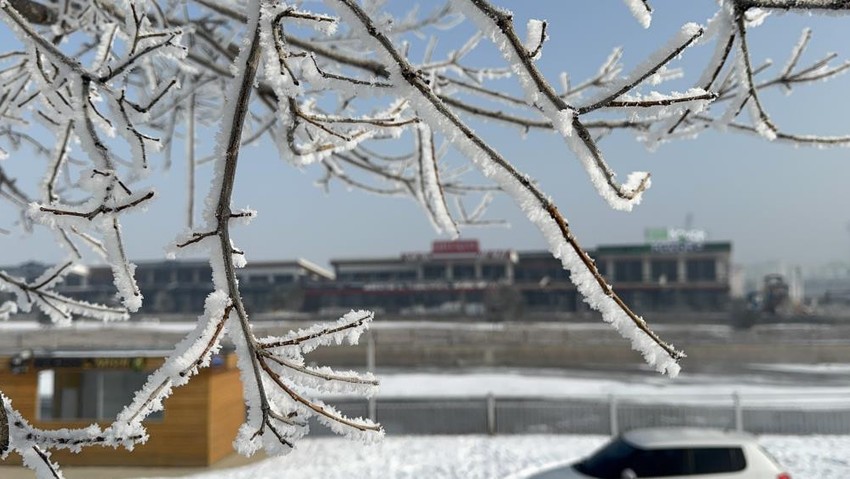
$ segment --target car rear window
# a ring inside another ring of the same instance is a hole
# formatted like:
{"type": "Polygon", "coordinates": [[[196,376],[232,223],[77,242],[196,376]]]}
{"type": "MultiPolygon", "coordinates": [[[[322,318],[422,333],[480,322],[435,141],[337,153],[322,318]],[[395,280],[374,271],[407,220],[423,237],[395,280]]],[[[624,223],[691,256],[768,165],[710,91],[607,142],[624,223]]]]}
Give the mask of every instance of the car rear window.
{"type": "Polygon", "coordinates": [[[689,475],[689,450],[684,448],[670,448],[668,449],[656,449],[642,450],[635,458],[630,468],[634,472],[637,477],[664,477],[689,475]]]}
{"type": "Polygon", "coordinates": [[[603,479],[621,479],[623,470],[631,469],[637,477],[664,477],[730,473],[745,470],[746,462],[742,449],[738,447],[708,447],[645,449],[639,448],[621,439],[616,439],[583,461],[573,466],[576,470],[588,476],[603,479]]]}
{"type": "Polygon", "coordinates": [[[746,465],[746,461],[743,452],[740,448],[732,447],[727,448],[723,447],[713,447],[711,448],[695,448],[691,449],[693,465],[692,474],[712,474],[736,472],[745,469],[746,465]]]}
{"type": "Polygon", "coordinates": [[[689,474],[690,455],[688,449],[682,448],[656,449],[641,449],[621,439],[616,439],[583,461],[573,466],[581,473],[595,478],[606,479],[621,479],[623,470],[628,469],[633,471],[637,477],[665,477],[685,475],[689,474]]]}
{"type": "Polygon", "coordinates": [[[631,464],[633,456],[640,451],[624,440],[619,438],[612,441],[596,452],[581,462],[575,465],[574,468],[585,475],[596,478],[605,479],[619,479],[623,470],[631,464]]]}

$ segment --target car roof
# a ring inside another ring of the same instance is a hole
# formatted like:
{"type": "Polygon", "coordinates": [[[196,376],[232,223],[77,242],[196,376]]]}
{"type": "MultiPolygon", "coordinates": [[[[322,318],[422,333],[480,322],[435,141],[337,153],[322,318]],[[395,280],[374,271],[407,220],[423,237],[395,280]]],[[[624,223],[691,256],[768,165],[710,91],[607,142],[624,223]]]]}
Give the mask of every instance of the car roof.
{"type": "Polygon", "coordinates": [[[729,446],[741,446],[745,444],[751,444],[756,442],[755,437],[749,434],[737,431],[703,428],[696,428],[676,427],[674,428],[650,428],[630,430],[621,435],[625,440],[635,446],[642,448],[681,447],[706,447],[729,446]]]}

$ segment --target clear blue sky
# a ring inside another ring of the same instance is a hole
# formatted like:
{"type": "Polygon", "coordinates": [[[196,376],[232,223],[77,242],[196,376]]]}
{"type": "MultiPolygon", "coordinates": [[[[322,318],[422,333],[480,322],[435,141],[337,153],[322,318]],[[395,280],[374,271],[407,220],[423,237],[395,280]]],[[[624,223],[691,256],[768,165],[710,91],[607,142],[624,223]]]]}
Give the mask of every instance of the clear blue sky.
{"type": "MultiPolygon", "coordinates": [[[[653,186],[633,213],[612,212],[593,190],[583,170],[555,134],[532,134],[523,140],[517,131],[476,123],[479,131],[540,184],[557,201],[583,245],[590,247],[601,244],[640,242],[645,227],[682,226],[690,214],[695,227],[707,230],[711,239],[733,241],[735,262],[747,263],[774,260],[805,264],[850,260],[850,213],[847,184],[850,179],[850,149],[798,149],[739,134],[710,132],[697,139],[664,145],[652,154],[628,135],[615,135],[601,143],[608,159],[621,176],[638,169],[653,173],[653,186]]],[[[317,168],[296,169],[280,160],[273,145],[263,144],[243,151],[234,205],[258,208],[259,216],[251,225],[237,227],[234,234],[237,245],[246,251],[248,260],[306,258],[322,264],[339,257],[396,255],[400,252],[426,250],[437,236],[418,205],[408,199],[381,197],[333,184],[329,195],[313,185],[322,172],[317,168]]],[[[539,65],[554,83],[560,71],[567,70],[575,82],[592,75],[615,46],[624,46],[626,71],[662,44],[687,21],[704,23],[716,6],[715,0],[656,0],[652,28],[642,30],[620,0],[522,1],[496,1],[515,11],[520,28],[528,17],[548,19],[550,36],[539,65]]],[[[850,134],[850,75],[831,82],[798,89],[790,96],[774,93],[766,96],[768,108],[781,128],[796,133],[850,134]]],[[[173,170],[151,177],[160,195],[146,212],[126,216],[129,255],[136,259],[162,259],[164,246],[181,230],[184,172],[178,146],[173,170]]],[[[753,30],[750,39],[756,58],[772,58],[781,68],[805,25],[816,28],[807,59],[812,60],[829,51],[837,51],[843,59],[850,58],[850,17],[814,17],[788,14],[768,19],[765,25],[753,30]]],[[[463,237],[480,239],[484,248],[544,249],[544,239],[505,196],[494,201],[488,216],[509,220],[511,228],[465,229],[463,237]]],[[[0,238],[0,263],[7,264],[38,258],[55,261],[62,255],[43,232],[27,238],[16,232],[0,238]]],[[[681,64],[686,70],[686,80],[657,86],[659,91],[688,89],[699,74],[710,48],[703,47],[687,52],[681,64]]],[[[41,176],[45,161],[13,155],[3,166],[26,179],[41,176]]],[[[469,33],[468,26],[452,32],[438,32],[442,51],[458,48],[469,33]]],[[[484,63],[499,59],[484,41],[477,61],[484,63]]],[[[9,207],[1,208],[0,226],[10,226],[9,207]]],[[[0,46],[11,40],[6,27],[0,24],[0,46]]],[[[199,180],[199,199],[205,195],[206,179],[199,180]]]]}

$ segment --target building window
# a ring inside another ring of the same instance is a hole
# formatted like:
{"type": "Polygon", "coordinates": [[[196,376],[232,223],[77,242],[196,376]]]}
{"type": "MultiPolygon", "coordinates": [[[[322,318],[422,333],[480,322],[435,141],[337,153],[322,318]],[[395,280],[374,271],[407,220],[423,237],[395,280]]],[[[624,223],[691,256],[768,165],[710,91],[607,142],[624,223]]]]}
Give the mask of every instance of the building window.
{"type": "Polygon", "coordinates": [[[670,282],[674,282],[678,281],[678,269],[676,260],[653,260],[651,263],[651,278],[653,282],[659,283],[663,281],[670,282]]]}
{"type": "Polygon", "coordinates": [[[293,275],[289,274],[278,274],[273,276],[273,282],[276,284],[287,284],[291,283],[295,280],[294,279],[293,275]]]}
{"type": "MultiPolygon", "coordinates": [[[[551,257],[547,258],[528,260],[522,260],[514,267],[513,276],[515,280],[521,282],[525,281],[530,282],[550,281],[568,277],[568,273],[564,271],[560,261],[551,257]]],[[[485,268],[489,266],[495,268],[499,268],[498,271],[505,272],[506,265],[486,265],[485,268]]]]}
{"type": "Polygon", "coordinates": [[[159,269],[154,271],[153,279],[155,284],[161,285],[165,284],[169,284],[172,280],[172,270],[165,270],[159,269]]]}
{"type": "Polygon", "coordinates": [[[397,274],[397,280],[402,281],[407,281],[416,280],[417,278],[417,272],[415,271],[408,270],[406,271],[399,271],[397,274]]]}
{"type": "Polygon", "coordinates": [[[704,281],[716,281],[716,263],[714,259],[693,259],[687,261],[686,267],[687,269],[687,278],[689,282],[704,281]]]}
{"type": "Polygon", "coordinates": [[[475,279],[475,267],[472,265],[454,265],[452,269],[452,276],[454,280],[468,280],[475,279]]]}
{"type": "Polygon", "coordinates": [[[177,279],[178,283],[187,284],[195,283],[196,281],[195,275],[195,271],[191,269],[177,269],[177,279]]]}
{"type": "Polygon", "coordinates": [[[643,278],[642,273],[642,260],[619,260],[614,262],[614,281],[621,282],[641,282],[643,278]]]}
{"type": "Polygon", "coordinates": [[[604,259],[599,259],[601,260],[596,260],[595,263],[597,269],[600,275],[605,276],[609,275],[608,274],[607,268],[608,262],[604,259]]]}
{"type": "Polygon", "coordinates": [[[446,277],[446,269],[444,265],[425,265],[423,268],[423,276],[425,280],[444,280],[446,277]]]}
{"type": "Polygon", "coordinates": [[[373,280],[380,282],[386,282],[390,281],[394,279],[394,272],[388,271],[380,271],[373,274],[373,280]]]}
{"type": "MultiPolygon", "coordinates": [[[[39,370],[38,380],[39,420],[113,420],[120,411],[133,399],[134,395],[147,381],[148,372],[118,369],[113,370],[107,369],[74,370],[69,369],[39,370]]],[[[162,412],[151,414],[148,419],[162,419],[162,412]]]]}
{"type": "Polygon", "coordinates": [[[494,281],[504,279],[506,276],[506,266],[499,264],[495,264],[491,265],[482,265],[482,279],[494,281]]]}
{"type": "MultiPolygon", "coordinates": [[[[89,281],[90,285],[94,286],[113,285],[114,279],[112,275],[112,271],[109,269],[95,269],[90,272],[89,281]]],[[[141,284],[143,281],[140,277],[141,275],[137,272],[137,279],[141,284]]]]}
{"type": "MultiPolygon", "coordinates": [[[[154,282],[153,271],[149,270],[137,270],[135,276],[139,284],[144,285],[152,285],[154,282]]],[[[104,285],[107,284],[100,281],[92,284],[104,285]]],[[[111,280],[108,284],[112,285],[114,280],[111,280]]]]}

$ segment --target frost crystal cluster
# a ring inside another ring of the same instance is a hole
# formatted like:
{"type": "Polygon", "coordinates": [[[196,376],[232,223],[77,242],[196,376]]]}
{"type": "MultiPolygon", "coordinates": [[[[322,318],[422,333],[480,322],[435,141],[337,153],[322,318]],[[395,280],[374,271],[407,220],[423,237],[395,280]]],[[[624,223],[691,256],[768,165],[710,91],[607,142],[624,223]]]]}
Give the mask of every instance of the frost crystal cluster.
{"type": "MultiPolygon", "coordinates": [[[[264,339],[254,336],[235,272],[247,262],[231,235],[231,227],[249,221],[256,212],[232,205],[240,148],[255,141],[273,140],[281,158],[299,167],[314,165],[325,173],[319,184],[327,188],[333,182],[379,194],[405,196],[417,202],[437,230],[455,238],[462,227],[494,223],[483,216],[493,194],[508,194],[540,231],[586,301],[659,371],[676,376],[683,353],[661,339],[611,288],[573,234],[559,207],[518,165],[469,125],[486,120],[520,136],[529,129],[551,131],[581,164],[599,195],[614,209],[632,210],[650,188],[650,173],[632,172],[622,182],[606,161],[598,140],[613,129],[630,130],[651,148],[664,141],[695,136],[709,128],[731,129],[797,145],[847,146],[850,136],[830,137],[786,132],[770,118],[762,91],[827,80],[849,69],[831,56],[809,63],[801,60],[812,33],[806,30],[782,69],[771,76],[771,66],[755,63],[748,46],[748,32],[776,13],[846,13],[850,6],[839,0],[718,0],[716,14],[704,24],[688,23],[632,71],[622,71],[622,49],[615,50],[592,77],[574,84],[566,71],[554,82],[540,71],[538,61],[546,52],[550,29],[566,27],[535,18],[517,27],[512,13],[484,0],[452,0],[424,14],[410,2],[375,0],[276,1],[267,0],[0,0],[0,19],[7,39],[0,48],[0,194],[18,212],[17,227],[49,229],[68,257],[32,282],[0,270],[0,288],[17,299],[0,305],[0,320],[38,307],[60,328],[78,317],[123,321],[140,308],[143,298],[126,251],[121,218],[157,200],[152,178],[174,161],[185,161],[188,170],[186,231],[174,234],[173,255],[200,251],[210,259],[214,285],[196,325],[109,426],[57,431],[35,429],[0,393],[0,453],[18,452],[40,478],[62,477],[49,450],[102,446],[132,448],[146,440],[145,417],[162,408],[163,400],[209,363],[225,334],[235,344],[248,413],[234,446],[242,453],[285,453],[307,430],[307,418],[314,417],[334,431],[368,441],[382,437],[381,427],[367,419],[345,417],[307,392],[345,392],[370,396],[378,385],[375,377],[305,365],[304,354],[324,344],[356,341],[372,319],[371,312],[353,311],[335,322],[264,339]],[[92,304],[61,295],[53,288],[92,253],[111,266],[119,307],[92,304]],[[685,75],[674,63],[697,44],[713,46],[714,52],[693,85],[684,92],[661,91],[665,81],[685,75]],[[34,151],[45,158],[43,178],[28,186],[10,176],[10,162],[33,161],[23,151],[34,151]],[[448,53],[437,54],[434,32],[464,23],[477,33],[448,53]],[[213,174],[202,209],[193,204],[196,166],[212,162],[213,174]],[[445,166],[448,152],[464,159],[486,182],[469,182],[460,170],[445,166]],[[474,51],[490,47],[502,57],[490,67],[473,66],[474,51]],[[211,154],[203,158],[199,131],[217,131],[211,154]],[[515,78],[519,88],[508,93],[492,85],[507,78],[515,78]],[[420,51],[410,46],[432,35],[420,51]],[[173,147],[182,137],[184,149],[173,147]]],[[[625,6],[645,29],[650,26],[653,11],[650,0],[625,0],[625,6]]]]}

